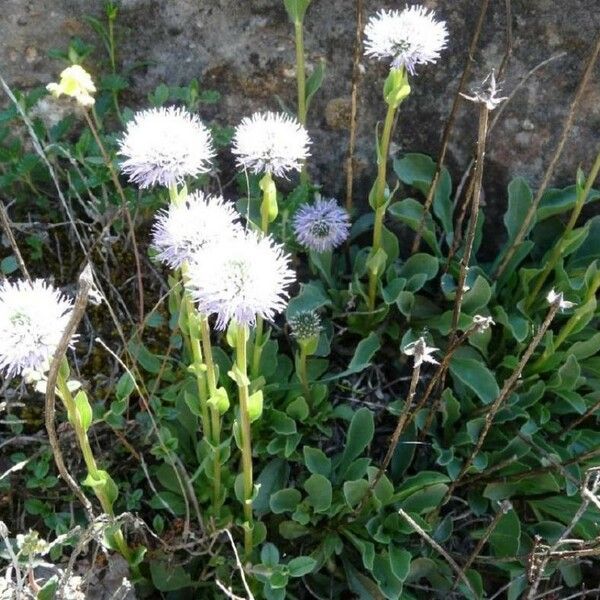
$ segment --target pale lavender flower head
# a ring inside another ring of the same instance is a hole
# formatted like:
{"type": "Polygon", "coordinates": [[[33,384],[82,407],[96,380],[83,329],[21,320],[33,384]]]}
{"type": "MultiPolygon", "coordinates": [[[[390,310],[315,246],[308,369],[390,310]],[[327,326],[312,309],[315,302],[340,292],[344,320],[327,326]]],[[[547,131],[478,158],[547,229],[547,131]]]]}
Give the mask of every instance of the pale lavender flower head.
{"type": "Polygon", "coordinates": [[[232,152],[236,155],[238,166],[256,174],[270,173],[277,176],[284,176],[290,171],[300,171],[303,163],[309,155],[309,146],[311,142],[306,129],[293,117],[279,113],[268,112],[264,113],[256,113],[250,117],[246,117],[236,128],[233,140],[232,152]]]}
{"type": "Polygon", "coordinates": [[[277,244],[268,236],[263,236],[249,231],[225,241],[207,245],[195,254],[189,268],[187,286],[201,314],[217,316],[216,327],[220,330],[225,329],[231,320],[238,324],[251,327],[255,325],[257,315],[266,320],[271,320],[286,307],[288,299],[287,287],[295,280],[295,275],[290,266],[290,259],[281,245],[277,244]]]}
{"type": "Polygon", "coordinates": [[[211,161],[215,154],[211,133],[198,117],[181,108],[169,107],[151,109],[138,112],[128,124],[124,135],[119,143],[119,154],[126,158],[121,164],[122,171],[129,176],[130,181],[142,188],[147,188],[156,185],[167,187],[180,183],[188,176],[194,177],[211,169],[211,161]]]}
{"type": "Polygon", "coordinates": [[[378,59],[389,59],[393,69],[405,68],[410,74],[414,75],[416,66],[420,64],[435,63],[440,56],[440,52],[446,47],[448,34],[445,22],[436,20],[434,13],[421,6],[416,5],[408,7],[401,11],[395,10],[381,10],[375,15],[370,18],[365,28],[365,54],[378,59]]]}
{"type": "Polygon", "coordinates": [[[72,310],[72,302],[44,280],[38,279],[32,282],[20,280],[13,283],[6,281],[0,285],[0,371],[8,377],[20,375],[28,376],[34,373],[45,373],[49,368],[52,358],[69,320],[72,310]]]}
{"type": "Polygon", "coordinates": [[[184,262],[191,260],[194,254],[206,245],[231,238],[242,230],[239,220],[239,215],[231,202],[225,201],[221,196],[206,196],[200,190],[189,194],[184,202],[176,205],[172,202],[167,209],[158,212],[152,230],[152,246],[158,251],[157,258],[173,269],[180,268],[184,262]]]}
{"type": "Polygon", "coordinates": [[[335,199],[324,199],[318,198],[314,204],[305,204],[298,209],[293,218],[293,228],[298,242],[312,251],[323,252],[331,250],[342,244],[348,237],[350,225],[350,219],[347,211],[340,207],[335,199]]]}

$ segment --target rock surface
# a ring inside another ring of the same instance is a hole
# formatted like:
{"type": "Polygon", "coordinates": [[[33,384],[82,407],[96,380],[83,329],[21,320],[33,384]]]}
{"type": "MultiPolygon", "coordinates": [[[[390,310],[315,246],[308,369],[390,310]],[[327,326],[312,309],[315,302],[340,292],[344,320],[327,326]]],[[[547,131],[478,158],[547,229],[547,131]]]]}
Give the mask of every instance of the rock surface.
{"type": "MultiPolygon", "coordinates": [[[[121,0],[118,22],[119,61],[132,74],[134,94],[126,98],[132,105],[143,106],[146,94],[159,83],[184,84],[194,77],[223,94],[219,106],[207,108],[205,116],[231,126],[256,109],[278,109],[280,102],[295,109],[294,49],[292,28],[280,0],[121,0]]],[[[536,185],[550,159],[592,41],[600,26],[599,0],[512,0],[512,53],[503,88],[510,94],[521,80],[542,61],[560,56],[530,76],[514,95],[490,137],[486,183],[487,203],[505,204],[505,187],[510,176],[523,175],[536,185]]],[[[344,197],[344,163],[348,142],[348,111],[355,26],[355,0],[313,0],[307,14],[305,39],[309,71],[323,57],[327,63],[326,79],[311,108],[309,126],[314,142],[313,177],[322,183],[326,194],[344,197]]],[[[102,2],[83,0],[3,0],[0,23],[2,73],[11,85],[22,88],[52,81],[62,65],[46,56],[51,48],[65,48],[73,34],[93,42],[96,48],[89,67],[104,59],[102,44],[84,20],[88,13],[102,18],[102,2]]],[[[438,65],[421,68],[412,82],[413,92],[402,107],[392,152],[417,151],[437,155],[442,128],[456,90],[479,9],[477,0],[424,0],[448,22],[451,42],[438,65]]],[[[374,132],[377,121],[385,115],[380,93],[387,66],[363,58],[364,76],[361,80],[355,194],[363,200],[374,174],[374,132]]],[[[600,89],[598,68],[584,98],[554,181],[555,185],[571,182],[578,164],[589,167],[600,135],[600,89]]],[[[502,61],[506,40],[505,1],[490,2],[472,81],[476,82],[502,61]]],[[[471,155],[476,132],[476,110],[464,102],[450,142],[448,164],[458,180],[471,155]]],[[[404,3],[364,0],[367,17],[381,7],[401,7],[404,3]]],[[[232,163],[226,152],[222,164],[232,163]]]]}

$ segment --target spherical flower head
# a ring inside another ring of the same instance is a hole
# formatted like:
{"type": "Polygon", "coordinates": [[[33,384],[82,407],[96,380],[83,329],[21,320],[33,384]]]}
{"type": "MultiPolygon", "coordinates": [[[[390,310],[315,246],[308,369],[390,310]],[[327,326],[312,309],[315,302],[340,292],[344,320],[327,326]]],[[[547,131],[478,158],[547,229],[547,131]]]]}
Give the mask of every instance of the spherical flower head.
{"type": "Polygon", "coordinates": [[[251,327],[255,325],[257,316],[270,321],[285,308],[288,300],[287,288],[296,278],[290,267],[290,257],[284,253],[283,247],[275,242],[268,236],[260,236],[253,232],[246,232],[229,240],[207,245],[196,253],[189,269],[187,286],[198,307],[199,313],[217,316],[216,327],[223,331],[232,319],[238,324],[251,327]]]}
{"type": "Polygon", "coordinates": [[[20,281],[13,283],[6,281],[0,286],[0,371],[8,377],[25,374],[42,373],[47,371],[57,346],[65,330],[72,311],[72,302],[45,281],[39,279],[32,282],[20,281]]]}
{"type": "Polygon", "coordinates": [[[155,220],[152,231],[152,246],[158,251],[157,258],[173,269],[180,268],[184,262],[192,260],[195,253],[202,249],[205,245],[228,239],[241,232],[241,226],[238,221],[239,215],[231,202],[227,202],[221,196],[206,196],[200,190],[189,195],[183,203],[177,204],[171,203],[167,209],[159,211],[155,220]]]}
{"type": "Polygon", "coordinates": [[[211,169],[211,161],[215,154],[211,133],[196,115],[191,114],[183,108],[168,107],[151,109],[138,112],[128,124],[124,135],[119,143],[119,154],[125,158],[121,165],[122,171],[128,175],[130,180],[141,188],[147,188],[157,185],[168,187],[180,183],[188,176],[194,177],[211,169]]]}
{"type": "Polygon", "coordinates": [[[322,329],[320,316],[314,311],[301,311],[289,317],[288,322],[291,328],[293,337],[300,342],[308,341],[317,337],[318,337],[322,329]]]}
{"type": "Polygon", "coordinates": [[[292,224],[297,240],[304,246],[316,252],[323,252],[331,250],[337,247],[345,241],[349,235],[350,219],[347,211],[340,207],[335,199],[323,199],[319,198],[313,205],[305,204],[298,209],[294,216],[292,224]]]}
{"type": "Polygon", "coordinates": [[[245,117],[235,131],[232,152],[236,155],[238,166],[256,174],[270,173],[277,176],[284,176],[291,171],[300,171],[303,163],[309,155],[309,146],[311,142],[305,128],[294,118],[284,114],[269,112],[265,113],[256,113],[250,117],[245,117]]]}
{"type": "Polygon", "coordinates": [[[365,54],[380,59],[390,59],[392,68],[397,69],[405,68],[409,73],[414,75],[417,64],[435,63],[439,57],[441,50],[446,47],[448,34],[445,22],[436,20],[434,13],[421,6],[408,6],[403,10],[381,10],[375,15],[370,18],[365,28],[365,54]]]}
{"type": "Polygon", "coordinates": [[[90,106],[94,104],[95,100],[92,94],[96,92],[96,88],[90,75],[79,65],[73,65],[63,70],[60,75],[60,83],[50,83],[45,88],[57,98],[64,94],[65,95],[75,98],[78,103],[83,106],[90,106]]]}

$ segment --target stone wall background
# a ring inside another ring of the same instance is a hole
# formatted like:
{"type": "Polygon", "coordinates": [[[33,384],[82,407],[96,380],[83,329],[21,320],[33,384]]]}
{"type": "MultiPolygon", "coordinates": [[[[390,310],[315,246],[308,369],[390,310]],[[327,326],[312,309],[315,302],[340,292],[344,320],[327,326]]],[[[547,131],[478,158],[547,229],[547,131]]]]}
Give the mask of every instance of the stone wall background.
{"type": "MultiPolygon", "coordinates": [[[[185,84],[194,76],[224,95],[218,106],[209,108],[203,116],[233,125],[256,109],[278,109],[276,96],[293,109],[295,104],[293,31],[280,0],[122,0],[118,22],[119,59],[126,70],[135,67],[133,92],[127,99],[132,105],[143,106],[146,94],[160,83],[185,84]]],[[[503,87],[507,93],[536,65],[555,54],[567,53],[535,74],[517,93],[490,139],[485,185],[487,205],[500,214],[505,206],[505,188],[510,177],[523,174],[535,186],[549,160],[583,67],[583,62],[600,27],[599,0],[512,0],[513,53],[503,87]]],[[[327,75],[309,113],[309,128],[314,141],[313,177],[324,184],[324,193],[344,197],[344,162],[348,141],[344,110],[350,91],[353,47],[355,31],[355,0],[314,0],[307,13],[305,39],[309,69],[322,57],[327,60],[327,75]]],[[[85,22],[84,15],[103,15],[103,0],[3,0],[0,15],[0,71],[12,86],[25,88],[54,80],[61,64],[47,57],[48,49],[66,47],[69,36],[76,35],[95,43],[97,58],[102,54],[101,44],[85,22]]],[[[421,68],[409,99],[403,105],[392,151],[422,151],[436,156],[442,128],[458,83],[479,8],[479,0],[423,0],[448,22],[451,42],[438,65],[421,68]]],[[[365,71],[361,86],[356,175],[356,196],[364,198],[374,174],[374,127],[385,114],[380,92],[387,66],[363,59],[365,71]]],[[[598,67],[581,105],[555,180],[556,186],[572,182],[578,164],[589,167],[600,138],[600,75],[598,67]]],[[[476,61],[474,83],[500,62],[505,50],[505,0],[491,0],[476,61]]],[[[463,106],[449,146],[448,166],[458,178],[470,158],[476,134],[476,112],[468,103],[463,106]]],[[[403,8],[404,1],[364,0],[366,16],[381,8],[403,8]]],[[[225,166],[232,157],[223,156],[225,166]]]]}

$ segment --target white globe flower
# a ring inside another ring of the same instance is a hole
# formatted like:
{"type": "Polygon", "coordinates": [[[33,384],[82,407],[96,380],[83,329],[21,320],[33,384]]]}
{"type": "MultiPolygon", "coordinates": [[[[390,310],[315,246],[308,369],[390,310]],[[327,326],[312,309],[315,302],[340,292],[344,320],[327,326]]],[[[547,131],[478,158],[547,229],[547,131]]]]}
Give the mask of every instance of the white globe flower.
{"type": "Polygon", "coordinates": [[[168,107],[146,110],[136,113],[128,124],[124,135],[119,143],[119,154],[125,158],[121,165],[122,171],[128,175],[131,182],[136,183],[141,188],[147,188],[158,184],[167,187],[180,183],[188,176],[194,177],[211,169],[211,161],[215,154],[211,133],[196,115],[191,114],[183,108],[168,107]]]}
{"type": "Polygon", "coordinates": [[[268,113],[256,113],[250,117],[245,117],[235,131],[232,152],[236,155],[239,166],[255,174],[269,173],[278,176],[284,176],[290,171],[300,171],[303,163],[309,155],[309,146],[311,142],[306,130],[295,118],[279,113],[266,112],[268,113]]]}
{"type": "Polygon", "coordinates": [[[192,259],[193,255],[207,244],[230,238],[237,233],[241,232],[241,226],[238,221],[239,215],[231,202],[227,202],[221,196],[205,196],[202,192],[198,191],[189,195],[183,203],[176,205],[171,203],[167,209],[158,212],[152,231],[152,246],[158,251],[157,258],[174,270],[181,267],[184,262],[192,259]]]}
{"type": "Polygon", "coordinates": [[[6,281],[0,285],[0,371],[8,377],[36,373],[45,373],[48,369],[54,353],[68,323],[72,309],[72,301],[44,281],[39,279],[32,282],[20,281],[13,283],[6,281]]]}
{"type": "Polygon", "coordinates": [[[241,325],[253,327],[258,316],[266,320],[271,320],[286,307],[288,299],[287,287],[295,280],[295,274],[290,268],[290,257],[284,251],[283,246],[276,244],[269,236],[260,236],[253,232],[246,232],[230,240],[204,246],[194,257],[189,269],[187,286],[201,313],[208,315],[217,315],[216,327],[221,330],[225,329],[231,320],[241,325]]]}
{"type": "Polygon", "coordinates": [[[414,75],[416,66],[420,64],[435,63],[439,57],[441,52],[447,45],[448,34],[445,22],[436,20],[434,13],[421,6],[410,6],[401,11],[395,10],[388,11],[382,10],[370,18],[365,28],[365,54],[379,59],[389,59],[393,69],[405,68],[409,73],[414,75]]]}

